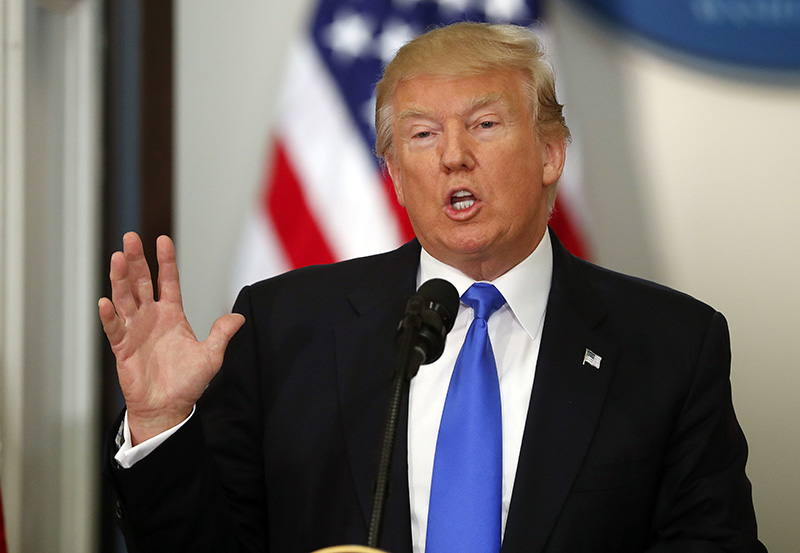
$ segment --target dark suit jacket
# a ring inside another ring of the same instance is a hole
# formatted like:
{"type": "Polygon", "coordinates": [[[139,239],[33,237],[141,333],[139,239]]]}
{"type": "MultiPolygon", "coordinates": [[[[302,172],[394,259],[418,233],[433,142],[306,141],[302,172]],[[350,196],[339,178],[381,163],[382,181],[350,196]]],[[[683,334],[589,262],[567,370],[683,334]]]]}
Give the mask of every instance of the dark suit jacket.
{"type": "MultiPolygon", "coordinates": [[[[408,297],[414,292],[420,245],[415,241],[387,254],[292,272],[244,289],[234,308],[248,319],[229,347],[224,365],[198,406],[198,415],[151,455],[127,471],[110,462],[106,471],[118,495],[118,514],[131,551],[302,552],[336,544],[365,543],[384,414],[396,356],[394,336],[408,297]]],[[[570,256],[554,237],[554,271],[535,380],[501,553],[704,552],[761,552],[745,467],[747,447],[730,402],[728,333],[724,318],[705,304],[661,286],[613,273],[570,256]],[[586,348],[603,357],[599,369],[583,362],[586,348]]],[[[381,547],[394,553],[411,552],[405,404],[395,454],[381,547]]]]}

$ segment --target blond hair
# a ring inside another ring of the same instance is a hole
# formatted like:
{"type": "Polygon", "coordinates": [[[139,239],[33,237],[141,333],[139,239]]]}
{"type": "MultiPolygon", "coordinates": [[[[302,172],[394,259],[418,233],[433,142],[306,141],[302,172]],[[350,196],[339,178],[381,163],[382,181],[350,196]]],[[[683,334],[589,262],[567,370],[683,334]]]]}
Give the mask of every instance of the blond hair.
{"type": "Polygon", "coordinates": [[[394,150],[391,101],[397,87],[405,81],[422,75],[436,75],[457,77],[476,75],[498,70],[517,70],[523,75],[526,94],[530,100],[533,123],[539,137],[569,141],[570,133],[562,113],[562,105],[557,102],[553,70],[546,59],[541,43],[529,29],[515,25],[462,22],[443,27],[436,28],[416,38],[402,47],[385,69],[383,76],[376,86],[376,153],[383,160],[394,150]]]}

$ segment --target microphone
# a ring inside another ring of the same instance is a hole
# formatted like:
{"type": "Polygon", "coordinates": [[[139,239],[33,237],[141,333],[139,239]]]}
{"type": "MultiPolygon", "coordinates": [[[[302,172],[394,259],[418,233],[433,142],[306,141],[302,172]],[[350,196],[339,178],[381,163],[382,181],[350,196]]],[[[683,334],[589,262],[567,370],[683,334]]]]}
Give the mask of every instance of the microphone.
{"type": "Polygon", "coordinates": [[[399,352],[399,364],[394,374],[387,417],[385,425],[368,535],[367,546],[374,548],[378,547],[383,514],[388,495],[389,477],[391,461],[401,402],[408,393],[410,380],[417,374],[420,365],[433,362],[440,357],[444,349],[446,335],[453,327],[458,310],[460,298],[456,288],[444,279],[432,279],[422,284],[416,293],[408,300],[405,314],[400,322],[397,333],[397,340],[399,352]]]}
{"type": "Polygon", "coordinates": [[[441,279],[431,279],[422,284],[418,290],[408,301],[405,314],[398,327],[397,342],[401,349],[412,348],[407,352],[401,351],[401,358],[408,354],[414,359],[407,359],[412,363],[407,366],[407,376],[409,380],[416,375],[419,365],[431,363],[439,358],[443,352],[446,335],[453,327],[458,310],[460,299],[456,288],[448,281],[441,279]]]}

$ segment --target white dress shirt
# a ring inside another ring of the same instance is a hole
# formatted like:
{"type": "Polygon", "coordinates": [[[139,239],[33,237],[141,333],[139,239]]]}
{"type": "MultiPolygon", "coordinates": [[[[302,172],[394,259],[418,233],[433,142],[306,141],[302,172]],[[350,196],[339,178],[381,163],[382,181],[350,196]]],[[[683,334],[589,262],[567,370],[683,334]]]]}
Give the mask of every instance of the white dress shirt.
{"type": "MultiPolygon", "coordinates": [[[[492,282],[508,302],[488,318],[488,331],[496,361],[500,388],[502,416],[502,528],[504,532],[511,498],[541,339],[544,318],[552,277],[552,247],[549,235],[547,231],[532,255],[492,282]]],[[[408,467],[413,552],[423,553],[425,548],[429,499],[437,435],[449,384],[456,360],[474,316],[472,309],[461,303],[453,328],[447,337],[444,352],[437,361],[421,367],[410,388],[408,436],[408,467]]],[[[422,250],[417,286],[432,278],[442,278],[452,283],[461,295],[475,282],[456,269],[440,262],[422,250]]]]}

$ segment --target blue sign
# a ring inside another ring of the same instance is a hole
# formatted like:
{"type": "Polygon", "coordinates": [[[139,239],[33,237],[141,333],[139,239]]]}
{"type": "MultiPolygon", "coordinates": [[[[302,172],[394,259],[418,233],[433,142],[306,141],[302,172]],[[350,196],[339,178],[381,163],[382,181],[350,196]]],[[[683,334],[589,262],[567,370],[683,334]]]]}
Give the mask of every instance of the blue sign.
{"type": "Polygon", "coordinates": [[[764,67],[800,69],[800,0],[581,0],[586,4],[617,22],[649,37],[689,52],[719,60],[764,67]]]}

